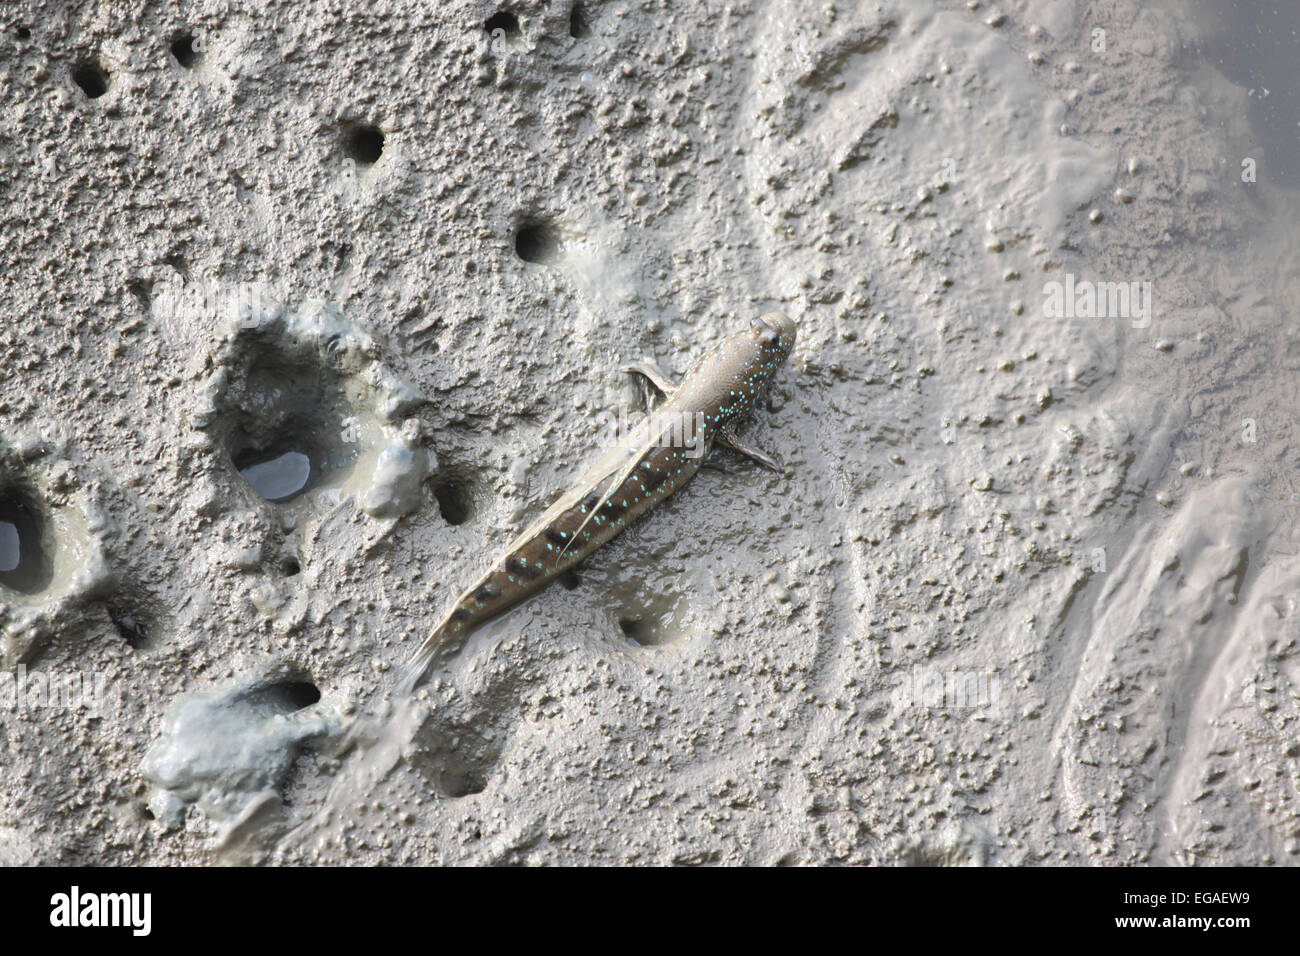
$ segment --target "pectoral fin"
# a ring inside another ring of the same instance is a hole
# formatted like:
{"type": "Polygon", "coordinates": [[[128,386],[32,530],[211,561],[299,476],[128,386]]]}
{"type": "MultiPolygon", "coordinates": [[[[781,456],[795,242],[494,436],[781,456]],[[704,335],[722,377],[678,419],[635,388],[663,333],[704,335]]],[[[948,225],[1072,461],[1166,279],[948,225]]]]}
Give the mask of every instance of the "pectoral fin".
{"type": "Polygon", "coordinates": [[[784,466],[772,456],[746,443],[736,435],[735,428],[729,425],[722,429],[717,439],[718,443],[748,457],[759,464],[779,474],[784,474],[784,466]]]}
{"type": "Polygon", "coordinates": [[[654,365],[648,362],[634,362],[622,367],[620,371],[637,374],[643,377],[667,398],[671,398],[677,387],[668,380],[666,376],[654,365]]]}

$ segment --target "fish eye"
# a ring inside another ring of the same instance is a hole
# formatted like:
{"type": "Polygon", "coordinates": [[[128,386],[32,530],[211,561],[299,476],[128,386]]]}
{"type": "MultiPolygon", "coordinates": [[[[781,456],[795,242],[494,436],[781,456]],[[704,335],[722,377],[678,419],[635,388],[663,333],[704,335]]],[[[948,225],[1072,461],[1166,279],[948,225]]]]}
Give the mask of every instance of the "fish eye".
{"type": "Polygon", "coordinates": [[[753,323],[753,330],[758,333],[758,341],[760,345],[766,348],[772,348],[778,345],[780,341],[780,331],[769,324],[761,318],[756,318],[753,323]]]}

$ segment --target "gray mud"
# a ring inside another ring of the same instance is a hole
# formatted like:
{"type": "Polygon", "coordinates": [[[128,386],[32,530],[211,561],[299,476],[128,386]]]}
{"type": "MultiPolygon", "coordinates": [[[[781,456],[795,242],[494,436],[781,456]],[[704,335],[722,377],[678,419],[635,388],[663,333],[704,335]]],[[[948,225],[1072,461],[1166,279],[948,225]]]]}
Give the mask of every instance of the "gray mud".
{"type": "Polygon", "coordinates": [[[1300,860],[1300,557],[1296,436],[1300,259],[1293,16],[1263,3],[893,2],[514,2],[511,19],[478,0],[364,7],[321,2],[26,3],[1,9],[0,293],[0,862],[84,863],[1293,864],[1300,860]],[[651,358],[674,377],[741,322],[775,308],[799,324],[797,351],[744,436],[789,465],[780,477],[722,449],[692,483],[564,581],[475,633],[412,699],[394,691],[399,669],[453,599],[611,437],[604,423],[643,396],[619,365],[651,358]]]}

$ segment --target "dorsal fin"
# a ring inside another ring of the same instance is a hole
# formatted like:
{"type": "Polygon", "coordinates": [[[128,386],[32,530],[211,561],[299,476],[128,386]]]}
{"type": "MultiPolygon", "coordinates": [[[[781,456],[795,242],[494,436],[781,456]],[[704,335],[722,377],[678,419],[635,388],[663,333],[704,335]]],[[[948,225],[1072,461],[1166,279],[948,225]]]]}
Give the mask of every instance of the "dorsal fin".
{"type": "Polygon", "coordinates": [[[556,560],[557,564],[572,543],[578,539],[588,524],[609,501],[617,490],[625,483],[652,448],[657,448],[664,435],[672,426],[671,416],[662,416],[654,420],[659,424],[659,431],[648,431],[646,440],[640,454],[630,455],[627,463],[614,473],[613,478],[595,506],[586,516],[559,554],[556,560]]]}

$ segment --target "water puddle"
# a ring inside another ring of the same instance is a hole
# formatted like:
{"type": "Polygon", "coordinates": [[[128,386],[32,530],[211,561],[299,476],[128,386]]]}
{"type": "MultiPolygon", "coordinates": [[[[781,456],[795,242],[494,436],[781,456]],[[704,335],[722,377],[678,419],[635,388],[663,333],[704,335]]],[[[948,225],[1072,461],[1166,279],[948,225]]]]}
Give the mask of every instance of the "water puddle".
{"type": "Polygon", "coordinates": [[[38,592],[49,583],[50,569],[43,550],[41,521],[35,510],[17,496],[0,499],[0,585],[27,594],[38,592]]]}
{"type": "Polygon", "coordinates": [[[288,451],[268,457],[263,453],[244,453],[235,463],[240,473],[265,500],[272,502],[284,502],[294,498],[309,488],[313,473],[312,461],[308,455],[295,451],[288,451]]]}

